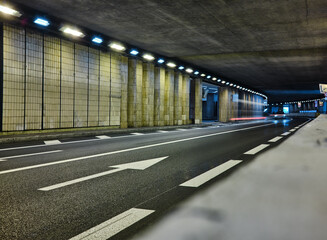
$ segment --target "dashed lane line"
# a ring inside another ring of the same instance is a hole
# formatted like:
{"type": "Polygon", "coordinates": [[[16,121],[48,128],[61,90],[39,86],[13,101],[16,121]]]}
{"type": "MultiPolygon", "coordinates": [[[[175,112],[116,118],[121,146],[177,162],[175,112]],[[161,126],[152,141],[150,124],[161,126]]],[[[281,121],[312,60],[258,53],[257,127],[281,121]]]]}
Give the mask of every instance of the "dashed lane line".
{"type": "Polygon", "coordinates": [[[198,187],[209,181],[214,178],[228,170],[233,167],[242,162],[242,160],[230,160],[226,162],[202,174],[185,182],[181,184],[180,185],[180,186],[185,187],[198,187]]]}
{"type": "Polygon", "coordinates": [[[268,141],[269,142],[273,143],[278,141],[284,137],[278,136],[268,141]]]}
{"type": "Polygon", "coordinates": [[[136,132],[135,133],[131,133],[131,135],[144,135],[144,133],[140,133],[136,132]]]}
{"type": "Polygon", "coordinates": [[[286,132],[280,135],[286,136],[290,134],[292,132],[286,132]]]}
{"type": "Polygon", "coordinates": [[[60,144],[62,143],[58,140],[47,140],[49,141],[45,141],[43,142],[47,145],[55,145],[60,144]]]}
{"type": "Polygon", "coordinates": [[[244,128],[215,133],[208,134],[199,136],[170,141],[154,144],[131,148],[109,152],[102,153],[98,154],[85,156],[69,159],[51,162],[49,163],[40,164],[24,167],[12,169],[8,170],[0,171],[0,175],[15,172],[31,169],[43,167],[60,164],[88,159],[93,158],[106,156],[120,153],[138,150],[144,149],[161,146],[171,144],[200,139],[209,137],[221,135],[230,133],[244,131],[257,128],[265,127],[270,125],[274,125],[271,123],[263,125],[244,128]]]}
{"type": "Polygon", "coordinates": [[[101,139],[109,139],[112,137],[105,135],[99,135],[101,136],[96,136],[96,138],[101,139]]]}
{"type": "Polygon", "coordinates": [[[102,223],[76,236],[69,240],[105,240],[110,238],[132,225],[146,217],[155,212],[154,210],[142,209],[136,208],[132,208],[102,223]]]}
{"type": "Polygon", "coordinates": [[[249,155],[254,155],[261,151],[269,146],[269,144],[262,144],[258,146],[244,153],[244,154],[249,155]]]}

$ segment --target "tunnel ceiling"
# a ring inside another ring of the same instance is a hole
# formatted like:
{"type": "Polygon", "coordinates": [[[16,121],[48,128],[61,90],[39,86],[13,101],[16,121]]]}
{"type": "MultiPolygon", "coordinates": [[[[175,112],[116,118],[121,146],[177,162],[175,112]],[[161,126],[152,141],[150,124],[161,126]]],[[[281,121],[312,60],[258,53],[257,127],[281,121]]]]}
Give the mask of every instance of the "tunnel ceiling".
{"type": "Polygon", "coordinates": [[[16,2],[52,15],[78,25],[83,26],[147,50],[170,57],[174,57],[201,67],[218,75],[248,86],[267,94],[271,102],[278,101],[287,101],[323,97],[319,93],[318,83],[327,83],[327,0],[255,0],[251,1],[237,0],[156,0],[57,0],[53,1],[45,0],[17,0],[16,2]]]}

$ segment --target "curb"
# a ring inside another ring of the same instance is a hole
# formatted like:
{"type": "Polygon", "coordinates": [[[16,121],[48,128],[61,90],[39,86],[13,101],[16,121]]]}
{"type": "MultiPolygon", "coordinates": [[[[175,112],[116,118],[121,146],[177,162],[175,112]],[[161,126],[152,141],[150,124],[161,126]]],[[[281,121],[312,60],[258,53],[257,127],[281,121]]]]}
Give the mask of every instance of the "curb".
{"type": "Polygon", "coordinates": [[[181,125],[166,126],[154,127],[128,128],[124,129],[112,129],[90,130],[92,131],[85,130],[69,132],[65,132],[58,130],[58,132],[50,133],[36,133],[38,134],[32,133],[28,134],[28,133],[20,135],[19,134],[7,135],[0,137],[0,144],[7,143],[25,142],[26,141],[41,140],[60,139],[72,137],[79,137],[92,136],[104,134],[117,133],[128,133],[138,131],[144,131],[163,130],[181,128],[188,129],[186,128],[201,127],[211,126],[214,125],[209,123],[207,124],[203,124],[181,125]]]}

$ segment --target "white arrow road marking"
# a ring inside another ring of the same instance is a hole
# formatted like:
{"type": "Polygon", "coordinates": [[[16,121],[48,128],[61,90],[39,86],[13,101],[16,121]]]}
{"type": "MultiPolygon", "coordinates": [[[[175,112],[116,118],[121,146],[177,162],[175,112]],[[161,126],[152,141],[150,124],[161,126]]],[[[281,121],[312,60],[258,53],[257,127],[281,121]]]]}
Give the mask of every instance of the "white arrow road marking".
{"type": "Polygon", "coordinates": [[[268,141],[269,142],[273,142],[273,143],[278,141],[284,137],[278,136],[268,141]]]}
{"type": "Polygon", "coordinates": [[[109,139],[112,137],[104,135],[99,135],[101,136],[96,136],[96,138],[101,139],[109,139]]]}
{"type": "Polygon", "coordinates": [[[272,122],[271,124],[267,124],[263,125],[244,128],[232,130],[221,132],[209,134],[193,137],[176,140],[147,145],[142,146],[138,147],[124,149],[115,151],[102,153],[91,155],[80,157],[63,160],[48,163],[40,164],[24,167],[0,171],[0,175],[4,174],[32,169],[49,166],[66,163],[71,162],[79,161],[87,159],[106,156],[120,153],[134,151],[144,149],[172,144],[177,143],[189,141],[215,136],[231,133],[236,132],[244,131],[246,130],[264,127],[271,125],[275,125],[272,122]]]}
{"type": "Polygon", "coordinates": [[[117,169],[114,169],[100,173],[87,176],[57,184],[42,188],[41,188],[37,190],[44,191],[48,191],[60,188],[77,183],[78,183],[92,179],[107,175],[121,171],[128,169],[140,170],[144,170],[161,161],[169,157],[167,156],[163,157],[157,158],[141,161],[124,164],[112,166],[109,167],[115,168],[117,169]]]}
{"type": "Polygon", "coordinates": [[[25,157],[39,155],[49,154],[53,153],[62,152],[62,150],[56,150],[52,151],[42,152],[27,154],[19,155],[4,157],[0,158],[0,161],[6,161],[8,159],[16,158],[25,157]]]}
{"type": "Polygon", "coordinates": [[[152,210],[132,208],[94,227],[70,239],[71,240],[106,240],[110,238],[128,227],[132,225],[151,214],[156,211],[152,210]]]}
{"type": "Polygon", "coordinates": [[[231,168],[238,164],[242,162],[242,160],[230,160],[226,162],[204,173],[200,175],[181,184],[180,185],[180,186],[187,187],[198,187],[202,185],[212,179],[231,168]]]}
{"type": "Polygon", "coordinates": [[[62,143],[58,140],[47,140],[49,141],[45,141],[43,142],[47,145],[53,145],[60,144],[62,143]]]}
{"type": "Polygon", "coordinates": [[[130,133],[133,135],[144,135],[144,133],[140,133],[134,132],[136,133],[130,133]]]}
{"type": "Polygon", "coordinates": [[[261,151],[270,145],[268,144],[262,144],[244,153],[245,154],[249,155],[253,155],[261,151]]]}

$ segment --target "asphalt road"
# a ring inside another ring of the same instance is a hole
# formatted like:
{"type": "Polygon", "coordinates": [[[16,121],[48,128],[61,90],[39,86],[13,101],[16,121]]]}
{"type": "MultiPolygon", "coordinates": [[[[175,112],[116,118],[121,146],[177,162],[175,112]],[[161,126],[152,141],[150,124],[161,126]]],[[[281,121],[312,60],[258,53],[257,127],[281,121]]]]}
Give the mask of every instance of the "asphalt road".
{"type": "Polygon", "coordinates": [[[307,122],[307,119],[296,119],[288,121],[277,121],[183,130],[179,129],[161,132],[149,132],[133,134],[91,137],[82,139],[63,139],[56,141],[12,144],[0,145],[0,239],[34,239],[121,239],[127,239],[149,226],[180,203],[180,202],[223,178],[231,178],[233,174],[237,174],[237,169],[248,163],[258,154],[275,146],[291,135],[307,122]]]}

